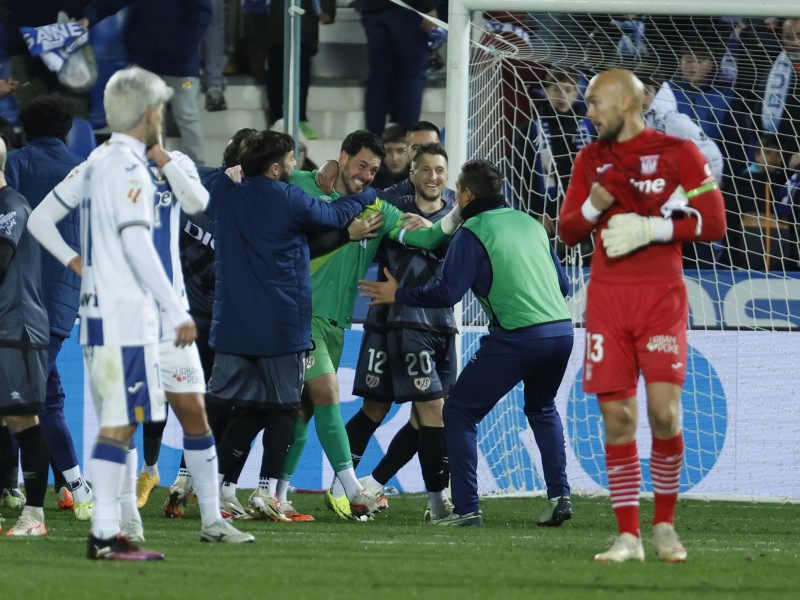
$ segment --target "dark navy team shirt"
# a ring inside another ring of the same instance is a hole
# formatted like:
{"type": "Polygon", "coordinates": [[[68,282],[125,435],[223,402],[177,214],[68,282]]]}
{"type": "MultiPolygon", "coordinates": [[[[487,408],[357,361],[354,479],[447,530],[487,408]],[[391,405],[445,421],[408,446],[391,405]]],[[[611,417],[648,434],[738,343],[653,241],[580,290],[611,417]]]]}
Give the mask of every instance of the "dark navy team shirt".
{"type": "Polygon", "coordinates": [[[33,347],[49,348],[49,325],[41,288],[41,272],[40,247],[38,243],[27,230],[27,222],[31,209],[24,197],[9,186],[0,189],[0,243],[9,243],[15,247],[15,254],[0,285],[0,346],[17,346],[26,331],[33,347]]]}

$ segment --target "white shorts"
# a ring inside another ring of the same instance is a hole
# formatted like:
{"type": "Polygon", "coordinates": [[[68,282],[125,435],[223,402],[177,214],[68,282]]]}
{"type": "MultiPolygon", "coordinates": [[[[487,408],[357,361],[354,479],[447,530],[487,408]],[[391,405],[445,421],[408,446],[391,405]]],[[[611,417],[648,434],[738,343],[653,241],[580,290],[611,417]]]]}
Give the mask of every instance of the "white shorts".
{"type": "Polygon", "coordinates": [[[84,346],[83,351],[85,364],[88,372],[92,396],[100,427],[121,427],[147,421],[159,422],[166,420],[166,402],[158,371],[159,356],[157,343],[140,346],[84,346]]]}
{"type": "Polygon", "coordinates": [[[180,394],[185,393],[204,393],[206,386],[204,374],[197,347],[195,343],[185,347],[176,347],[173,341],[162,339],[159,344],[159,369],[161,384],[165,392],[180,394]]]}

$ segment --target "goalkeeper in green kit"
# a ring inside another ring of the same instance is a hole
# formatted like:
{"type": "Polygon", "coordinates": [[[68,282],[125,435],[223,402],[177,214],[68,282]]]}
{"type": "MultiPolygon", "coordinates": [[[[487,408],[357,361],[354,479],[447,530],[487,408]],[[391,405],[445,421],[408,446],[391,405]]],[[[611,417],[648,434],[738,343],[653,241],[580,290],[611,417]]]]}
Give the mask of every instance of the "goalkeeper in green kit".
{"type": "MultiPolygon", "coordinates": [[[[358,284],[374,258],[381,240],[385,236],[403,243],[429,249],[435,248],[444,242],[460,223],[457,208],[430,228],[412,229],[421,223],[412,219],[404,220],[402,211],[379,199],[365,209],[362,218],[369,218],[381,212],[383,223],[372,238],[350,243],[311,261],[312,299],[312,349],[308,358],[302,408],[295,426],[294,439],[285,464],[285,472],[276,490],[284,513],[295,520],[309,520],[293,508],[286,496],[290,479],[297,467],[307,439],[307,431],[311,415],[315,416],[317,434],[339,482],[326,493],[326,505],[342,518],[357,518],[367,516],[386,507],[386,499],[365,491],[357,479],[353,467],[349,443],[339,407],[339,390],[336,375],[342,351],[345,329],[350,328],[358,284]]],[[[294,171],[291,182],[300,186],[310,195],[329,201],[348,194],[359,193],[370,185],[386,153],[379,137],[367,131],[357,131],[348,135],[343,142],[339,158],[339,170],[331,194],[325,194],[315,182],[315,172],[294,171]]]]}

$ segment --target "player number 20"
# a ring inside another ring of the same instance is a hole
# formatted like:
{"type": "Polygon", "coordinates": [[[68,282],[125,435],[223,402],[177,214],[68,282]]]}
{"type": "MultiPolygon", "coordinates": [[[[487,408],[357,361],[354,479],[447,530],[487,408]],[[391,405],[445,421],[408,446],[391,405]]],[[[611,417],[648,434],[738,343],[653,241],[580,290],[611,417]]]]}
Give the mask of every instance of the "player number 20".
{"type": "Polygon", "coordinates": [[[409,375],[413,377],[419,375],[419,370],[417,370],[417,364],[422,371],[426,376],[432,372],[432,362],[430,354],[426,351],[421,351],[418,356],[413,353],[408,353],[405,358],[407,365],[407,371],[409,375]]]}
{"type": "Polygon", "coordinates": [[[586,335],[586,361],[597,363],[602,361],[604,354],[603,343],[604,339],[602,334],[594,334],[587,332],[586,335]]]}

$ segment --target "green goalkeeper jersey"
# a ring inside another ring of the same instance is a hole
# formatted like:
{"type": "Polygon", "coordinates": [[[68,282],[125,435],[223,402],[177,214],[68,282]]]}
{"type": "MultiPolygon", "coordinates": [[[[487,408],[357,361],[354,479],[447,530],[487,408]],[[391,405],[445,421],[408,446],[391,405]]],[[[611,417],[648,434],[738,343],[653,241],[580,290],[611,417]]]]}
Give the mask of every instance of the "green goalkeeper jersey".
{"type": "MultiPolygon", "coordinates": [[[[450,237],[442,232],[440,222],[435,223],[432,228],[408,232],[402,231],[401,210],[379,198],[375,202],[366,207],[361,218],[365,218],[376,212],[382,213],[384,221],[381,227],[375,231],[377,237],[349,243],[335,250],[311,260],[312,312],[314,316],[326,318],[345,328],[350,328],[359,281],[364,277],[377,252],[379,244],[384,236],[406,244],[428,249],[436,248],[450,237]]],[[[329,202],[343,195],[334,190],[331,194],[324,194],[315,182],[316,171],[311,172],[295,170],[291,177],[291,183],[298,185],[312,196],[329,202]]]]}

